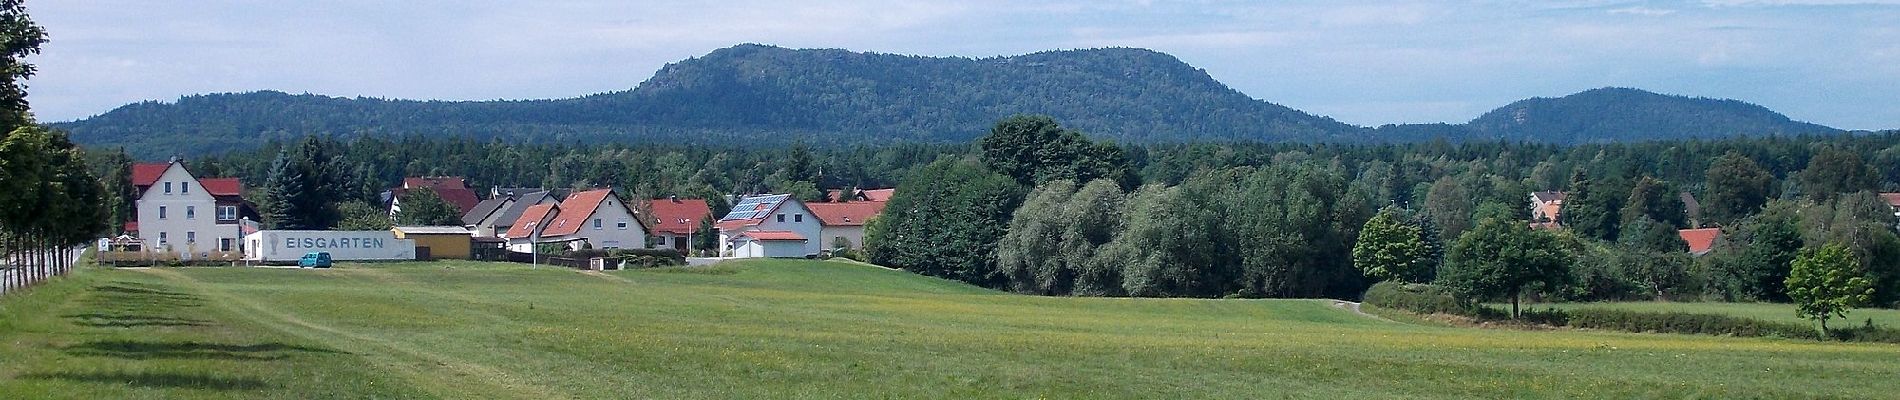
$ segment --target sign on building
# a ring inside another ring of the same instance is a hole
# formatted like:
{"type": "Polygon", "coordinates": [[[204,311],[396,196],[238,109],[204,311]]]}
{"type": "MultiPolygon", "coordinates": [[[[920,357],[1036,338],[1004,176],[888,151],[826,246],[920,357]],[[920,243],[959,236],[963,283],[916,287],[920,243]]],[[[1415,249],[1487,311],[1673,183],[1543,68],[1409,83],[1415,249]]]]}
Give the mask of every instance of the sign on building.
{"type": "Polygon", "coordinates": [[[328,252],[336,261],[415,260],[415,241],[410,239],[397,239],[391,231],[312,231],[268,230],[255,232],[245,237],[246,259],[263,262],[283,262],[296,261],[308,252],[328,252]]]}

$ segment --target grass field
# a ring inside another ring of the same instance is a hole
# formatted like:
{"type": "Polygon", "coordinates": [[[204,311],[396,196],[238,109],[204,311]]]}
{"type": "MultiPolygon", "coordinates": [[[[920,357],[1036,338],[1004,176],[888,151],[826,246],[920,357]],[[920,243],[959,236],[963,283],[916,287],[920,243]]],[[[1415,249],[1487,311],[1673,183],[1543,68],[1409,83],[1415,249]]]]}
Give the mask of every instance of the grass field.
{"type": "Polygon", "coordinates": [[[343,264],[332,270],[217,268],[88,270],[0,301],[0,397],[13,398],[1324,398],[1882,398],[1900,392],[1900,346],[1605,332],[1488,330],[1393,322],[1353,314],[1324,301],[1052,298],[1009,295],[896,271],[843,262],[755,261],[694,270],[670,269],[592,273],[488,263],[343,264]]]}
{"type": "MultiPolygon", "coordinates": [[[[1727,315],[1769,321],[1803,324],[1818,326],[1815,322],[1795,316],[1795,306],[1788,304],[1762,303],[1672,302],[1640,302],[1561,303],[1545,303],[1525,305],[1539,309],[1547,308],[1570,309],[1602,308],[1649,312],[1678,312],[1727,315]]],[[[1843,319],[1830,320],[1830,328],[1858,326],[1871,320],[1874,325],[1892,328],[1900,328],[1900,310],[1888,309],[1854,309],[1843,319]]]]}

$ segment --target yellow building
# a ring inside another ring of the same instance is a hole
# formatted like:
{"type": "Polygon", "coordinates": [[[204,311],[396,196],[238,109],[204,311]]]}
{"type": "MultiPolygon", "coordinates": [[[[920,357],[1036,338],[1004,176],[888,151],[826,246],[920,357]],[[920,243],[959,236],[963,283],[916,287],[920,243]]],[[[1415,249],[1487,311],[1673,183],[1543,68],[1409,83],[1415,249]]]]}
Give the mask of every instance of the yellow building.
{"type": "Polygon", "coordinates": [[[397,239],[410,239],[415,241],[417,258],[425,260],[448,259],[470,259],[472,232],[464,227],[456,226],[398,226],[391,229],[397,239]]]}

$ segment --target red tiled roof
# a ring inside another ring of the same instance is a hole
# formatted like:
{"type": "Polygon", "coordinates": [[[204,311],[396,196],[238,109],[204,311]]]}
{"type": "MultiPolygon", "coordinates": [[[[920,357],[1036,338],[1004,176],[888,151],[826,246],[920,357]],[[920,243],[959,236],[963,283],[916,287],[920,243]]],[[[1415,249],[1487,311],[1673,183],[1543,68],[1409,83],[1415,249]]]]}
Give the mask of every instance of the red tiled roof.
{"type": "Polygon", "coordinates": [[[696,231],[701,223],[710,217],[710,209],[705,199],[672,199],[652,199],[648,207],[654,222],[652,226],[652,233],[662,233],[687,234],[696,231]]]}
{"type": "Polygon", "coordinates": [[[862,193],[868,201],[879,202],[884,202],[889,201],[894,194],[895,189],[874,189],[872,190],[863,190],[862,193]]]}
{"type": "Polygon", "coordinates": [[[156,183],[156,182],[169,167],[170,163],[136,163],[132,165],[131,175],[132,183],[136,186],[150,186],[156,183]]]}
{"type": "Polygon", "coordinates": [[[136,221],[129,221],[125,222],[122,228],[123,233],[137,233],[139,230],[139,223],[136,221]]]}
{"type": "MultiPolygon", "coordinates": [[[[542,236],[560,236],[578,233],[587,220],[605,200],[614,199],[611,189],[597,189],[572,194],[565,200],[561,202],[560,207],[561,211],[543,232],[542,236]]],[[[624,203],[618,205],[624,207],[624,203]]]]}
{"type": "Polygon", "coordinates": [[[1700,229],[1685,229],[1679,230],[1680,237],[1688,244],[1689,252],[1697,255],[1704,254],[1711,251],[1713,244],[1720,234],[1720,228],[1704,228],[1700,229]]]}
{"type": "Polygon", "coordinates": [[[809,203],[805,204],[824,226],[862,226],[866,221],[880,213],[886,203],[881,201],[861,201],[859,202],[835,203],[809,203]]]}
{"type": "Polygon", "coordinates": [[[509,238],[527,238],[533,235],[532,228],[541,228],[545,234],[546,227],[544,226],[530,228],[533,224],[545,220],[548,215],[558,210],[558,205],[549,203],[551,204],[536,204],[528,207],[514,223],[507,232],[505,236],[509,238]]]}
{"type": "Polygon", "coordinates": [[[242,185],[238,178],[204,178],[199,180],[199,185],[209,193],[215,196],[240,196],[242,193],[242,185]]]}
{"type": "MultiPolygon", "coordinates": [[[[461,214],[466,214],[480,203],[480,201],[476,194],[470,189],[434,188],[425,186],[420,189],[433,190],[440,199],[456,207],[461,214]]],[[[410,190],[410,188],[398,188],[391,190],[392,195],[400,198],[410,190]]]]}
{"type": "Polygon", "coordinates": [[[1900,208],[1900,193],[1880,193],[1879,196],[1891,207],[1900,208]]]}
{"type": "Polygon", "coordinates": [[[764,241],[804,241],[808,239],[792,231],[750,231],[742,234],[741,236],[749,237],[755,240],[764,241]]]}

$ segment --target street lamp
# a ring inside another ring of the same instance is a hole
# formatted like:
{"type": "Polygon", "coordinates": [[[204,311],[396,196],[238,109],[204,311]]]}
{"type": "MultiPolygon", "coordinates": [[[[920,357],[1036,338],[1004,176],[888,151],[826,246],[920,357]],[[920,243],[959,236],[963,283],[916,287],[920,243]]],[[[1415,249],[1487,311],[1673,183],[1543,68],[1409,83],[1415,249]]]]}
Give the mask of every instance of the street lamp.
{"type": "Polygon", "coordinates": [[[689,227],[689,231],[686,248],[688,256],[691,256],[693,249],[693,238],[696,226],[692,224],[692,218],[681,218],[680,221],[689,227]]]}
{"type": "Polygon", "coordinates": [[[530,232],[530,239],[531,269],[538,269],[538,244],[539,232],[536,228],[539,221],[532,221],[527,226],[530,232]]]}

